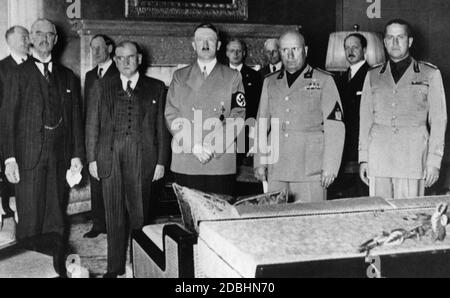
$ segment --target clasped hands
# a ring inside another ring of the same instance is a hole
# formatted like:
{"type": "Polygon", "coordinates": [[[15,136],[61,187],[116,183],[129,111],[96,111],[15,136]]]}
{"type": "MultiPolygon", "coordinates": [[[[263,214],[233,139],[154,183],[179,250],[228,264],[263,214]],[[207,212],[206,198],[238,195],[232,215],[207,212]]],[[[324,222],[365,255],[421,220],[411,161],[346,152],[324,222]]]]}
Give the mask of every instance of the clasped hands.
{"type": "MultiPolygon", "coordinates": [[[[5,175],[8,181],[13,184],[16,184],[20,182],[20,176],[19,167],[16,161],[17,160],[12,159],[14,160],[8,161],[5,165],[5,175]]],[[[70,171],[77,172],[81,172],[82,168],[83,168],[82,163],[80,158],[72,158],[71,160],[71,164],[70,171]]]]}
{"type": "MultiPolygon", "coordinates": [[[[437,168],[433,166],[427,166],[424,171],[423,177],[422,178],[425,182],[425,187],[428,188],[435,184],[439,178],[439,174],[440,170],[437,168]]],[[[360,177],[363,182],[367,185],[369,186],[368,171],[368,166],[367,162],[364,162],[360,164],[360,177]]]]}
{"type": "Polygon", "coordinates": [[[205,164],[209,162],[215,155],[215,154],[212,148],[208,145],[204,144],[205,145],[199,144],[195,144],[193,148],[193,153],[196,158],[201,162],[199,163],[205,164]]]}

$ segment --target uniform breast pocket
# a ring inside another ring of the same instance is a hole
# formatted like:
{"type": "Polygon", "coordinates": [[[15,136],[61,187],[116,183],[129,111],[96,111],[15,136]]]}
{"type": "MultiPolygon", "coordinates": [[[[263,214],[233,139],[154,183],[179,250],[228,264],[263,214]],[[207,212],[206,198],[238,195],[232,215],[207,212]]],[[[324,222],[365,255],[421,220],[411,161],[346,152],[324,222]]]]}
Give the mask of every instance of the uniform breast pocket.
{"type": "Polygon", "coordinates": [[[427,101],[428,91],[429,93],[429,88],[427,85],[423,84],[419,85],[412,85],[412,87],[411,89],[414,94],[415,98],[420,102],[418,103],[424,103],[427,101]]]}

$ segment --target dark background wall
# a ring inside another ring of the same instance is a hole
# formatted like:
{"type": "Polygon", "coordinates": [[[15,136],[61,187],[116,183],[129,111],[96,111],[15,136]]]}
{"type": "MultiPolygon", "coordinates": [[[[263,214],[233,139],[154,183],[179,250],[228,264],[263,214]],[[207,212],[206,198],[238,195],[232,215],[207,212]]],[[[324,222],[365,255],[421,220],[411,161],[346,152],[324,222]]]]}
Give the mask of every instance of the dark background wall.
{"type": "MultiPolygon", "coordinates": [[[[365,0],[249,0],[248,17],[247,23],[280,24],[301,25],[310,46],[310,63],[320,67],[324,66],[329,33],[338,30],[351,30],[354,24],[360,24],[361,30],[382,32],[385,23],[392,18],[402,18],[412,23],[415,34],[415,40],[412,51],[413,55],[418,59],[428,61],[439,66],[443,75],[445,87],[449,98],[450,82],[450,59],[448,59],[448,53],[450,49],[450,35],[447,30],[450,26],[450,0],[397,0],[381,1],[381,19],[369,19],[366,13],[369,3],[365,0]]],[[[66,15],[67,2],[58,0],[45,0],[45,15],[55,21],[62,33],[63,39],[59,48],[62,62],[79,74],[79,39],[72,29],[66,15]]],[[[124,19],[125,5],[125,0],[81,0],[81,18],[90,19],[124,19]]],[[[450,162],[449,146],[447,146],[445,161],[450,162]]],[[[203,20],[190,20],[170,19],[174,21],[205,21],[203,20]]]]}
{"type": "MultiPolygon", "coordinates": [[[[334,1],[326,0],[306,0],[302,1],[294,0],[249,0],[248,15],[248,20],[237,22],[250,23],[274,24],[301,25],[303,31],[307,37],[310,48],[310,62],[316,66],[323,67],[325,63],[326,51],[329,33],[335,31],[336,17],[336,5],[334,1]]],[[[63,63],[69,66],[79,73],[79,67],[77,63],[79,60],[79,40],[75,32],[71,30],[70,23],[66,16],[66,9],[68,5],[65,1],[55,0],[45,0],[45,16],[55,21],[63,36],[59,51],[63,63]]],[[[86,19],[101,19],[106,20],[125,19],[125,0],[81,0],[81,18],[86,19]]],[[[167,19],[163,21],[183,21],[196,22],[209,21],[214,22],[214,20],[192,19],[167,19]]]]}

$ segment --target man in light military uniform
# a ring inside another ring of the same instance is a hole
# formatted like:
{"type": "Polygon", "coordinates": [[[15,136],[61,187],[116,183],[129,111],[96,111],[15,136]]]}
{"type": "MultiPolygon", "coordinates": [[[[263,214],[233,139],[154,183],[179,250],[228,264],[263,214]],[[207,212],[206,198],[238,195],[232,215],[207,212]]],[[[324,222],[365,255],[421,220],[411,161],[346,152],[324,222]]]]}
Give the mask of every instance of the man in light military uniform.
{"type": "Polygon", "coordinates": [[[428,63],[415,61],[408,53],[413,41],[409,24],[402,20],[393,20],[387,23],[385,30],[384,44],[389,55],[389,61],[370,70],[365,80],[361,102],[360,115],[359,157],[361,178],[369,187],[370,195],[388,198],[399,198],[423,196],[425,187],[429,187],[437,181],[444,149],[444,139],[446,127],[446,104],[444,90],[440,71],[434,66],[428,63]]]}
{"type": "Polygon", "coordinates": [[[342,121],[343,115],[338,90],[331,75],[323,71],[314,68],[306,63],[307,49],[304,38],[298,31],[288,31],[280,37],[280,48],[284,69],[266,77],[263,86],[257,121],[259,129],[261,121],[270,121],[267,131],[258,131],[258,137],[268,133],[272,143],[276,140],[275,133],[279,133],[279,159],[266,163],[260,147],[256,152],[254,161],[256,178],[262,181],[268,180],[268,190],[273,191],[288,187],[291,198],[296,202],[322,201],[326,199],[326,190],[333,182],[337,175],[341,161],[345,135],[345,127],[342,121]],[[279,119],[279,129],[274,125],[270,126],[271,120],[279,119]]]}
{"type": "Polygon", "coordinates": [[[242,81],[241,74],[217,62],[216,53],[219,49],[221,44],[218,38],[218,31],[212,24],[201,24],[194,31],[193,47],[197,54],[197,61],[193,64],[175,72],[168,92],[165,112],[165,116],[170,130],[174,137],[172,143],[172,160],[171,169],[174,174],[175,183],[207,192],[233,195],[236,178],[236,137],[243,128],[246,103],[242,81]],[[242,125],[235,129],[231,135],[227,135],[227,128],[233,127],[230,122],[241,119],[242,125]],[[206,128],[208,122],[216,122],[210,129],[206,128]],[[221,142],[223,146],[216,146],[221,142]]]}

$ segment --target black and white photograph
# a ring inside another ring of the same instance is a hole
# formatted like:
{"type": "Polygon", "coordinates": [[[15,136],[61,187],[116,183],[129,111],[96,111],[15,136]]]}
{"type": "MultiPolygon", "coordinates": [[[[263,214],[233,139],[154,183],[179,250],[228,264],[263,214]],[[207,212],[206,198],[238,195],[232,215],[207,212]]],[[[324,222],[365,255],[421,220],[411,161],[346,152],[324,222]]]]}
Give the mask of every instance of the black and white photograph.
{"type": "Polygon", "coordinates": [[[447,102],[450,85],[450,1],[444,0],[77,0],[0,0],[0,227],[0,278],[55,278],[160,279],[165,291],[174,295],[280,294],[285,280],[304,278],[411,278],[450,277],[450,209],[450,143],[447,102]]]}

